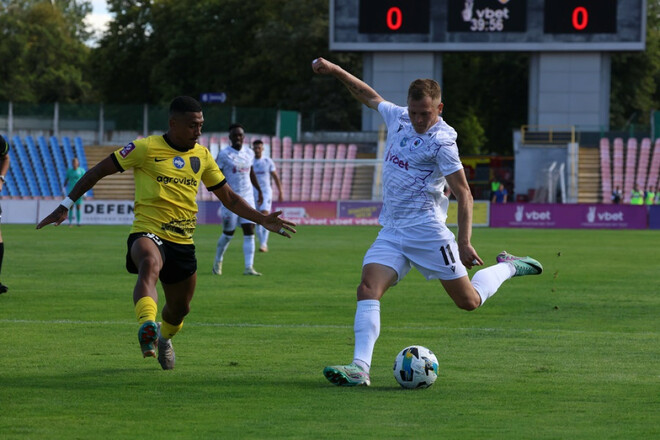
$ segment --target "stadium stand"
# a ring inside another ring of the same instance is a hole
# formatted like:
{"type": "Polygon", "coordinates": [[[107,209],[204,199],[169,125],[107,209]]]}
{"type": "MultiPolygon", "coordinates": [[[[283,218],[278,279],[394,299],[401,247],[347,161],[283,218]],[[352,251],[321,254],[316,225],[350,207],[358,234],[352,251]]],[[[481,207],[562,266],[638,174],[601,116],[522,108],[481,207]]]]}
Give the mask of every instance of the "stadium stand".
{"type": "Polygon", "coordinates": [[[629,138],[627,142],[626,151],[626,158],[624,170],[624,175],[623,198],[624,203],[630,203],[631,193],[634,186],[636,158],[637,154],[637,139],[633,138],[629,138]]]}
{"type": "Polygon", "coordinates": [[[653,153],[649,169],[649,174],[647,183],[647,187],[657,188],[658,184],[658,178],[660,171],[660,138],[655,141],[653,153]]]}
{"type": "Polygon", "coordinates": [[[26,136],[26,143],[28,156],[33,167],[33,171],[39,188],[39,196],[51,197],[52,193],[49,187],[46,176],[44,165],[33,139],[31,136],[26,136]]]}
{"type": "MultiPolygon", "coordinates": [[[[58,197],[62,195],[62,189],[66,171],[67,151],[64,141],[61,146],[56,138],[52,137],[48,140],[42,136],[35,138],[27,136],[23,139],[18,136],[12,136],[11,141],[10,158],[11,164],[6,177],[6,183],[3,187],[2,195],[16,198],[35,197],[58,197]]],[[[84,159],[84,149],[82,153],[84,159]]]]}
{"type": "Polygon", "coordinates": [[[54,136],[50,136],[49,142],[50,152],[53,158],[58,179],[61,188],[66,177],[66,171],[68,167],[61,149],[58,142],[57,138],[54,136]]]}
{"type": "Polygon", "coordinates": [[[603,203],[610,203],[610,195],[612,190],[617,187],[621,188],[622,196],[622,203],[629,203],[633,187],[636,183],[641,191],[657,187],[660,174],[660,139],[657,139],[654,144],[650,138],[642,138],[640,142],[635,138],[631,138],[625,141],[621,138],[614,138],[611,150],[608,138],[603,138],[600,142],[600,165],[601,187],[603,203]],[[611,185],[607,186],[611,175],[611,185]]]}
{"type": "Polygon", "coordinates": [[[317,144],[315,147],[314,158],[315,162],[313,166],[313,177],[311,187],[311,194],[310,201],[319,201],[321,198],[321,191],[323,179],[323,164],[321,161],[324,159],[326,147],[324,144],[317,144]]]}
{"type": "Polygon", "coordinates": [[[37,138],[38,151],[41,155],[44,166],[44,170],[50,189],[51,196],[58,196],[63,194],[62,190],[61,181],[59,181],[56,168],[55,163],[45,139],[42,135],[37,138]]]}
{"type": "Polygon", "coordinates": [[[613,186],[621,188],[623,191],[623,180],[624,151],[623,147],[624,143],[622,138],[615,138],[613,145],[613,186]]]}
{"type": "MultiPolygon", "coordinates": [[[[293,143],[291,138],[260,138],[275,162],[282,182],[283,201],[335,201],[341,199],[370,198],[373,175],[373,166],[358,166],[353,162],[357,157],[357,145],[333,144],[293,143]],[[355,191],[358,180],[366,188],[355,191]]],[[[77,157],[80,161],[80,165],[87,170],[111,154],[119,146],[83,146],[81,139],[64,137],[59,139],[53,136],[25,137],[13,136],[10,154],[12,165],[6,177],[7,182],[2,191],[2,195],[10,197],[61,197],[67,168],[71,166],[72,158],[77,157]]],[[[134,198],[133,174],[132,170],[103,178],[87,196],[111,200],[129,200],[134,198]]],[[[217,147],[228,145],[228,138],[206,137],[201,140],[217,147]]],[[[215,200],[215,196],[200,185],[197,200],[215,200]]],[[[274,198],[279,199],[277,188],[273,186],[274,198]]],[[[257,138],[253,136],[250,142],[257,138]]]]}
{"type": "Polygon", "coordinates": [[[600,140],[599,150],[600,154],[600,168],[602,191],[602,203],[607,204],[611,204],[611,199],[609,196],[612,192],[611,160],[610,157],[610,146],[609,139],[604,138],[600,140]]]}
{"type": "Polygon", "coordinates": [[[643,138],[641,144],[638,159],[638,163],[636,177],[635,181],[638,186],[643,191],[647,189],[646,182],[647,184],[648,167],[650,155],[651,140],[648,138],[643,138]]]}
{"type": "MultiPolygon", "coordinates": [[[[334,175],[334,170],[335,164],[330,162],[326,162],[324,166],[324,170],[323,174],[321,192],[321,201],[329,201],[331,196],[332,186],[332,179],[334,175]]],[[[325,160],[334,160],[336,157],[336,150],[337,148],[335,144],[327,144],[326,151],[325,160]]]]}

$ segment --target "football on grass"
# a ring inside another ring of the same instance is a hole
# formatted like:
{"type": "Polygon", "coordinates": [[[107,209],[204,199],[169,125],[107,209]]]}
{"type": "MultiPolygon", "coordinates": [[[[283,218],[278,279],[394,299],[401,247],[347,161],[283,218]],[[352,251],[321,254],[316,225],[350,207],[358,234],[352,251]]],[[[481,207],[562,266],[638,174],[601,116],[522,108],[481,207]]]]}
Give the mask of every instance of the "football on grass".
{"type": "Polygon", "coordinates": [[[437,378],[438,370],[438,362],[434,353],[427,348],[422,346],[415,345],[404,348],[396,357],[393,370],[394,377],[401,386],[408,389],[423,388],[429,387],[434,383],[437,378]]]}

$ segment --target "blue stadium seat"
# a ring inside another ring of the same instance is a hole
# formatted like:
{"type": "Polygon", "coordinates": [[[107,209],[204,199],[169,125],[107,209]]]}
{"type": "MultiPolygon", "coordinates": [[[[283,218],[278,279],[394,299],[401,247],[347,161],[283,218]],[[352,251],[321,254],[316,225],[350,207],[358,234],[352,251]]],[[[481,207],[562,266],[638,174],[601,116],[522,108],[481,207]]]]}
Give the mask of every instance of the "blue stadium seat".
{"type": "Polygon", "coordinates": [[[61,195],[62,181],[59,180],[55,163],[46,140],[42,135],[37,138],[38,147],[38,151],[40,154],[44,167],[43,169],[50,187],[51,195],[61,195]]]}
{"type": "Polygon", "coordinates": [[[76,156],[72,147],[72,145],[69,138],[67,137],[63,137],[62,140],[62,145],[64,153],[65,160],[67,167],[72,163],[72,159],[76,156]]]}
{"type": "MultiPolygon", "coordinates": [[[[76,157],[78,157],[81,167],[87,171],[89,170],[83,145],[82,141],[80,137],[75,137],[74,142],[76,157]]],[[[88,197],[93,197],[93,190],[89,190],[85,195],[88,197]]]]}
{"type": "Polygon", "coordinates": [[[44,169],[44,165],[32,136],[27,136],[26,139],[27,152],[35,174],[39,190],[38,196],[52,196],[52,195],[44,169]]]}
{"type": "MultiPolygon", "coordinates": [[[[38,196],[40,191],[36,181],[33,169],[23,144],[19,136],[13,136],[13,149],[9,151],[14,151],[18,160],[19,170],[23,174],[28,192],[27,196],[38,196]]],[[[19,173],[14,170],[17,177],[19,173]]]]}
{"type": "Polygon", "coordinates": [[[84,149],[82,141],[80,137],[75,137],[74,140],[75,149],[76,155],[79,159],[80,163],[80,166],[87,170],[89,169],[88,166],[84,149]]]}
{"type": "Polygon", "coordinates": [[[61,187],[66,177],[66,171],[68,167],[67,163],[64,159],[64,156],[57,139],[55,136],[51,136],[49,145],[52,156],[55,163],[55,167],[60,185],[61,187]]]}
{"type": "MultiPolygon", "coordinates": [[[[5,182],[3,186],[2,195],[6,195],[14,197],[20,196],[20,192],[18,190],[11,168],[11,163],[10,168],[7,173],[5,177],[5,182]]],[[[10,159],[11,161],[11,154],[10,159]]]]}

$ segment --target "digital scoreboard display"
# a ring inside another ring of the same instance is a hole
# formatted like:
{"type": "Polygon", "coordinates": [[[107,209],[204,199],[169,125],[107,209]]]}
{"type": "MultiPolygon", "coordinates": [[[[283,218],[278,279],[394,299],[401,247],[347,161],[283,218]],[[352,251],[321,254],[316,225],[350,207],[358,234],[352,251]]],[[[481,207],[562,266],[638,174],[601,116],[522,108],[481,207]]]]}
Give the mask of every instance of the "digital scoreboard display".
{"type": "Polygon", "coordinates": [[[330,49],[356,51],[634,51],[645,50],[646,0],[330,0],[330,49]]]}

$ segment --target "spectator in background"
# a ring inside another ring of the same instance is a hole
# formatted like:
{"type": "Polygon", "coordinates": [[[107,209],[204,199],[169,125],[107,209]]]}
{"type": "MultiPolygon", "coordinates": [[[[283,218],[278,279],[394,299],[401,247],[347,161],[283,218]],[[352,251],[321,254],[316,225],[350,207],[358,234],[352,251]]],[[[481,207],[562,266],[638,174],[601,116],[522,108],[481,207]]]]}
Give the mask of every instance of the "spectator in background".
{"type": "Polygon", "coordinates": [[[653,189],[650,185],[644,195],[644,201],[646,205],[653,205],[655,201],[656,195],[655,191],[653,189]]]}
{"type": "MultiPolygon", "coordinates": [[[[229,138],[231,145],[218,152],[216,159],[216,163],[226,178],[228,183],[236,193],[240,196],[253,208],[263,202],[263,196],[253,168],[255,154],[251,148],[243,148],[243,143],[245,136],[244,129],[241,124],[232,124],[229,128],[229,138]],[[256,206],[253,192],[253,187],[257,190],[257,195],[256,206]]],[[[244,275],[261,276],[253,267],[255,248],[255,223],[251,220],[242,218],[223,205],[221,209],[221,214],[223,225],[223,231],[217,243],[216,254],[212,270],[214,274],[221,275],[224,255],[233,237],[237,225],[241,225],[244,240],[243,247],[245,267],[244,275]]]]}
{"type": "MultiPolygon", "coordinates": [[[[262,192],[262,203],[257,205],[257,210],[263,214],[268,215],[272,208],[272,191],[271,178],[276,184],[278,191],[278,201],[283,202],[281,182],[277,173],[275,165],[270,157],[262,157],[264,148],[262,140],[255,140],[253,143],[254,158],[253,169],[262,192]]],[[[256,233],[260,243],[259,252],[268,252],[268,241],[269,231],[261,225],[256,226],[256,233]]],[[[254,187],[254,196],[256,201],[258,198],[258,192],[254,187]]]]}
{"type": "Polygon", "coordinates": [[[658,185],[656,189],[655,195],[655,199],[654,204],[656,205],[660,205],[660,185],[658,185]]]}
{"type": "Polygon", "coordinates": [[[495,193],[499,188],[500,184],[499,180],[495,178],[493,178],[490,182],[490,186],[489,191],[490,189],[491,200],[495,193]]]}
{"type": "Polygon", "coordinates": [[[639,187],[636,183],[631,193],[630,205],[643,205],[644,203],[644,195],[639,189],[639,187]]]}
{"type": "MultiPolygon", "coordinates": [[[[66,194],[70,193],[75,185],[85,173],[85,169],[79,166],[79,158],[72,158],[72,168],[67,169],[64,184],[66,188],[66,194]]],[[[74,204],[75,206],[76,224],[80,227],[80,220],[81,216],[80,214],[82,201],[84,197],[80,197],[74,204]]],[[[73,210],[69,210],[68,219],[69,227],[72,227],[73,210]]]]}
{"type": "Polygon", "coordinates": [[[503,184],[499,183],[498,188],[493,194],[491,200],[492,203],[504,204],[507,203],[508,196],[508,192],[504,186],[503,184]]]}
{"type": "MultiPolygon", "coordinates": [[[[9,150],[9,144],[5,140],[3,136],[0,136],[0,190],[1,192],[5,182],[5,177],[8,171],[10,163],[10,158],[8,154],[9,150]]],[[[0,231],[0,273],[1,271],[4,254],[4,242],[0,231]]],[[[0,294],[4,293],[8,291],[8,287],[0,282],[0,294]]],[[[2,210],[0,206],[0,221],[1,219],[2,210]]]]}
{"type": "Polygon", "coordinates": [[[621,190],[619,186],[617,186],[612,192],[611,196],[611,200],[613,204],[620,204],[622,199],[622,195],[621,190]]]}

